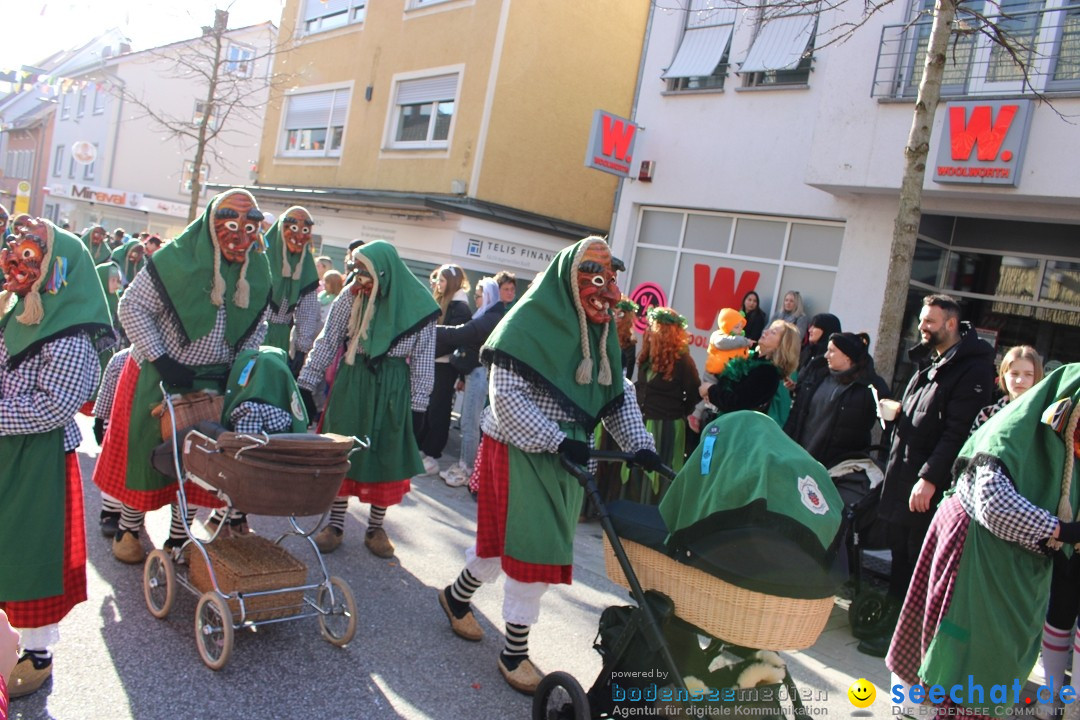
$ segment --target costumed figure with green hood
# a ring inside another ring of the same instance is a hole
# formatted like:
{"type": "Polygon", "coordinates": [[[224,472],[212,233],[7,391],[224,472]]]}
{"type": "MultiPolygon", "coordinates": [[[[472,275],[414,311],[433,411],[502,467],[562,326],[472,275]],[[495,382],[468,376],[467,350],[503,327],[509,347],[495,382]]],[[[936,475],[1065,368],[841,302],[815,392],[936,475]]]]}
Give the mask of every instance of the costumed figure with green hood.
{"type": "Polygon", "coordinates": [[[122,276],[122,287],[127,288],[134,279],[136,275],[146,264],[145,255],[145,250],[140,242],[136,239],[129,239],[111,252],[111,259],[120,268],[122,276]]]}
{"type": "Polygon", "coordinates": [[[96,389],[101,371],[93,344],[110,329],[107,305],[90,256],[77,237],[42,219],[30,219],[0,252],[0,264],[5,280],[0,298],[0,554],[0,607],[20,632],[23,654],[8,685],[12,698],[35,692],[52,675],[51,648],[59,639],[58,623],[87,596],[82,484],[76,450],[82,439],[73,417],[96,389]]]}
{"type": "MultiPolygon", "coordinates": [[[[1023,700],[1014,696],[1014,687],[1022,686],[1038,657],[1055,553],[1072,553],[1080,540],[1080,522],[1076,522],[1080,485],[1080,434],[1080,363],[1059,368],[987,421],[964,445],[953,467],[954,485],[936,511],[925,538],[885,662],[894,675],[892,685],[903,684],[906,698],[911,684],[961,686],[965,692],[945,701],[971,712],[971,706],[993,709],[994,714],[1005,714],[1023,700]],[[981,685],[982,692],[970,697],[967,688],[981,685]]],[[[1049,694],[1059,698],[1060,685],[1049,694]]]]}
{"type": "MultiPolygon", "coordinates": [[[[251,194],[234,188],[214,197],[204,212],[173,241],[154,254],[125,291],[118,308],[119,318],[133,346],[118,381],[109,423],[92,479],[101,491],[123,502],[122,516],[111,547],[117,560],[131,564],[142,563],[144,554],[139,535],[144,513],[174,502],[176,492],[175,481],[151,468],[148,457],[161,440],[159,423],[149,413],[161,401],[160,380],[171,392],[222,391],[229,371],[239,351],[258,348],[265,335],[270,287],[269,265],[257,242],[262,214],[251,194]]],[[[182,545],[187,536],[174,503],[174,515],[166,547],[173,549],[182,545]]],[[[187,495],[190,506],[221,506],[219,499],[193,485],[187,495]]]]}
{"type": "Polygon", "coordinates": [[[270,303],[272,312],[265,344],[279,348],[290,354],[292,367],[298,371],[322,327],[318,293],[319,279],[313,258],[308,246],[312,237],[313,220],[309,212],[302,207],[294,206],[285,211],[265,234],[268,260],[273,281],[270,303]]]}
{"type": "Polygon", "coordinates": [[[479,483],[476,545],[466,552],[466,565],[453,584],[440,591],[438,599],[455,635],[478,642],[484,633],[472,613],[470,599],[478,588],[506,573],[503,609],[506,632],[505,645],[496,664],[505,680],[519,692],[532,694],[542,677],[528,657],[528,633],[539,617],[541,597],[551,583],[571,583],[574,535],[584,494],[580,484],[560,466],[560,452],[582,466],[590,463],[590,441],[600,421],[624,450],[636,453],[635,461],[651,471],[661,464],[634,397],[634,388],[624,376],[613,311],[621,296],[615,280],[618,264],[604,239],[590,236],[561,251],[494,330],[481,350],[481,359],[489,368],[489,404],[481,420],[482,438],[474,473],[479,483]]]}
{"type": "Polygon", "coordinates": [[[376,557],[391,558],[395,549],[382,524],[388,507],[399,503],[411,489],[410,478],[424,472],[413,428],[417,417],[425,413],[434,382],[435,323],[440,311],[431,294],[402,261],[393,245],[381,239],[352,249],[353,278],[333,302],[325,325],[297,378],[309,415],[314,415],[313,392],[340,351],[344,352],[328,395],[319,431],[371,438],[370,450],[353,455],[350,468],[331,510],[329,524],[314,538],[321,552],[332,552],[342,541],[349,495],[371,505],[364,544],[376,557]]]}
{"type": "Polygon", "coordinates": [[[106,238],[107,234],[103,226],[97,225],[93,225],[86,230],[82,236],[81,240],[90,253],[96,265],[99,265],[110,261],[112,253],[106,238]]]}

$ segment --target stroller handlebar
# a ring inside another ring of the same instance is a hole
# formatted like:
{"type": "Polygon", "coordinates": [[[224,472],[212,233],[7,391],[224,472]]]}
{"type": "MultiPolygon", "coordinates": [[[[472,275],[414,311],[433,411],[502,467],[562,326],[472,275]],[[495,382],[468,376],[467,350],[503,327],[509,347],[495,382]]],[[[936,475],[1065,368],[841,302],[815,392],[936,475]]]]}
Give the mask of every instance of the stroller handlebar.
{"type": "MultiPolygon", "coordinates": [[[[590,450],[590,459],[603,462],[620,462],[630,465],[635,465],[635,454],[622,451],[606,450],[590,450]]],[[[577,464],[565,453],[559,453],[560,463],[564,469],[584,485],[592,476],[587,467],[577,464]]],[[[676,472],[665,463],[656,470],[667,479],[674,479],[676,472]]]]}

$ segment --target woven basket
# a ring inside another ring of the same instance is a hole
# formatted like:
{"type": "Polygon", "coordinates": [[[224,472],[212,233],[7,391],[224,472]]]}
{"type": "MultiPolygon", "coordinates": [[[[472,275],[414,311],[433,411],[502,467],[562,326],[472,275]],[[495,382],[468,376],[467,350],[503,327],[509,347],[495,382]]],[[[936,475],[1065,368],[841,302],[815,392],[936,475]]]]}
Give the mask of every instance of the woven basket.
{"type": "MultiPolygon", "coordinates": [[[[643,588],[656,590],[669,596],[673,600],[677,616],[715,637],[737,645],[762,650],[787,651],[804,649],[813,645],[822,632],[834,605],[833,596],[817,599],[797,599],[770,595],[738,587],[695,568],[678,562],[641,544],[622,539],[622,544],[643,588]]],[[[609,579],[625,588],[629,586],[606,535],[604,539],[605,567],[609,579]]]]}
{"type": "MultiPolygon", "coordinates": [[[[301,586],[306,582],[307,567],[283,548],[266,538],[254,534],[219,539],[205,546],[211,559],[220,590],[225,594],[278,589],[301,586]]],[[[303,602],[303,590],[290,590],[285,592],[245,599],[246,620],[258,621],[295,615],[303,602]]],[[[198,552],[189,547],[189,581],[201,592],[211,591],[212,587],[206,563],[198,552]]],[[[234,616],[239,617],[240,605],[238,599],[229,599],[229,605],[234,616]]]]}
{"type": "MultiPolygon", "coordinates": [[[[219,422],[224,408],[224,396],[203,391],[199,391],[172,397],[173,412],[176,418],[176,427],[181,430],[190,428],[202,421],[210,421],[219,422]]],[[[163,402],[151,409],[151,416],[160,419],[162,441],[171,440],[173,428],[173,420],[163,402]]]]}
{"type": "MultiPolygon", "coordinates": [[[[185,437],[182,450],[184,470],[209,485],[227,494],[234,508],[247,513],[275,516],[322,514],[330,507],[350,466],[347,456],[335,443],[329,443],[328,455],[339,458],[333,465],[312,464],[309,458],[297,457],[286,463],[279,454],[269,461],[257,458],[254,450],[236,457],[236,451],[225,451],[212,439],[198,432],[191,432],[185,437]]],[[[273,448],[273,440],[267,448],[273,448]]]]}

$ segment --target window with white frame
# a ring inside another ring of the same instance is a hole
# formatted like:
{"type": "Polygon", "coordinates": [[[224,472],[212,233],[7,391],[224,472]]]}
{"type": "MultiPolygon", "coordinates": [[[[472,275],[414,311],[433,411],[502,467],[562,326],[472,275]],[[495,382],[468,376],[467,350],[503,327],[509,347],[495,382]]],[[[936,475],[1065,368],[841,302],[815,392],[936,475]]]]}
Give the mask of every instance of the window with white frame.
{"type": "MultiPolygon", "coordinates": [[[[187,193],[191,193],[195,165],[193,161],[187,161],[183,164],[181,176],[181,192],[187,193]]],[[[207,189],[206,185],[209,177],[209,165],[204,163],[200,167],[200,187],[203,194],[206,194],[207,189]]]]}
{"type": "Polygon", "coordinates": [[[812,67],[812,56],[817,24],[817,12],[810,11],[799,14],[792,14],[763,18],[747,55],[739,67],[739,73],[746,87],[807,85],[812,67]]]}
{"type": "Polygon", "coordinates": [[[83,180],[92,181],[95,179],[95,172],[98,143],[94,143],[95,152],[94,155],[94,160],[84,166],[83,171],[83,180]]]}
{"type": "Polygon", "coordinates": [[[454,113],[459,77],[457,73],[398,81],[396,86],[392,132],[390,146],[394,148],[444,148],[448,146],[450,128],[454,113]]]}
{"type": "Polygon", "coordinates": [[[329,156],[341,156],[344,129],[351,91],[347,88],[297,94],[287,95],[280,154],[284,156],[314,157],[329,156]]]}
{"type": "Polygon", "coordinates": [[[58,177],[62,176],[65,150],[65,146],[61,144],[56,146],[54,157],[53,176],[58,177]]]}
{"type": "Polygon", "coordinates": [[[305,0],[304,4],[303,29],[303,34],[312,34],[363,22],[365,20],[367,0],[305,0]]]}
{"type": "Polygon", "coordinates": [[[255,53],[254,49],[245,46],[234,44],[230,44],[226,51],[225,73],[232,74],[241,77],[250,77],[253,71],[253,65],[255,53]]]}
{"type": "Polygon", "coordinates": [[[70,92],[63,92],[61,95],[61,108],[60,117],[62,121],[70,118],[70,92]]]}
{"type": "Polygon", "coordinates": [[[74,157],[69,158],[68,171],[68,178],[73,179],[75,178],[75,171],[76,161],[74,157]]]}
{"type": "Polygon", "coordinates": [[[96,115],[104,112],[105,106],[106,93],[104,87],[98,84],[95,89],[93,108],[92,112],[96,115]]]}
{"type": "Polygon", "coordinates": [[[14,176],[16,160],[15,157],[15,151],[10,150],[5,153],[5,159],[4,170],[5,176],[11,177],[14,176]]]}
{"type": "Polygon", "coordinates": [[[1076,87],[1080,82],[1080,0],[1070,0],[1063,6],[1067,9],[1062,13],[1055,40],[1055,46],[1052,56],[1054,60],[1048,83],[1049,89],[1057,89],[1063,84],[1076,87]]]}
{"type": "Polygon", "coordinates": [[[195,101],[192,124],[197,127],[201,125],[205,122],[210,129],[217,129],[217,122],[216,109],[211,102],[210,104],[199,101],[195,101]]]}
{"type": "Polygon", "coordinates": [[[410,9],[417,9],[445,3],[451,0],[407,0],[407,7],[410,9]]]}
{"type": "Polygon", "coordinates": [[[80,118],[84,116],[86,108],[88,92],[87,88],[83,87],[79,92],[77,104],[76,117],[80,118]]]}
{"type": "Polygon", "coordinates": [[[677,52],[672,62],[662,76],[667,82],[667,90],[674,91],[708,89],[723,89],[729,62],[728,53],[737,10],[736,6],[726,0],[692,0],[687,12],[686,27],[677,52]]]}

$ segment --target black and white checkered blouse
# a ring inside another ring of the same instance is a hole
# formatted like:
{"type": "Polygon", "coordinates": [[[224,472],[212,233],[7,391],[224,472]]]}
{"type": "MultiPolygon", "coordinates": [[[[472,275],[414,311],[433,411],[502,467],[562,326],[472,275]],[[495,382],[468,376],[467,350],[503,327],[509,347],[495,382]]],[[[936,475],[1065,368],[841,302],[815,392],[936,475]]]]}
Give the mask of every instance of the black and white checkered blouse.
{"type": "Polygon", "coordinates": [[[295,308],[290,311],[284,305],[276,312],[270,311],[268,322],[275,324],[293,324],[292,338],[295,348],[299,352],[306,353],[310,351],[316,337],[321,329],[321,311],[315,288],[300,297],[295,308]]]}
{"type": "MultiPolygon", "coordinates": [[[[354,297],[350,292],[341,292],[333,302],[321,333],[317,337],[297,381],[300,387],[309,390],[314,390],[323,379],[326,370],[334,360],[339,348],[344,347],[348,334],[348,322],[354,297]]],[[[434,384],[435,318],[417,331],[399,338],[391,347],[387,353],[389,357],[407,358],[409,363],[411,388],[411,410],[419,412],[426,411],[434,384]]]]}
{"type": "Polygon", "coordinates": [[[1040,553],[1039,541],[1049,539],[1059,523],[1055,515],[1035,505],[1019,494],[1002,466],[995,461],[966,472],[956,480],[956,494],[964,509],[969,515],[995,535],[1006,541],[1013,542],[1033,552],[1040,553]]]}
{"type": "MultiPolygon", "coordinates": [[[[484,411],[481,422],[482,432],[498,441],[513,445],[526,453],[557,452],[559,445],[566,436],[559,428],[558,422],[571,422],[571,418],[544,387],[527,381],[512,371],[493,364],[489,370],[489,405],[484,411]]],[[[618,444],[628,453],[643,449],[655,450],[655,441],[645,427],[632,383],[623,377],[625,399],[620,408],[602,419],[604,425],[618,444]]]]}
{"type": "Polygon", "coordinates": [[[107,364],[103,373],[93,412],[95,417],[107,421],[110,415],[123,366],[130,354],[130,347],[121,350],[114,354],[107,364]]]}
{"type": "Polygon", "coordinates": [[[8,368],[9,354],[0,329],[0,435],[27,435],[45,433],[62,427],[64,431],[64,452],[76,449],[81,441],[81,435],[73,417],[92,396],[99,380],[100,363],[89,338],[84,332],[47,342],[36,354],[28,357],[14,370],[8,368]]]}
{"type": "Polygon", "coordinates": [[[265,433],[269,434],[288,431],[292,425],[292,416],[288,411],[263,402],[253,401],[248,401],[240,404],[231,412],[230,417],[235,432],[254,434],[265,433]]]}

